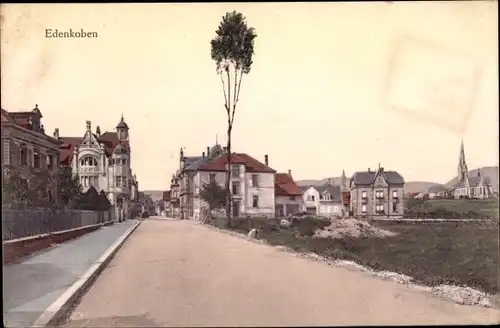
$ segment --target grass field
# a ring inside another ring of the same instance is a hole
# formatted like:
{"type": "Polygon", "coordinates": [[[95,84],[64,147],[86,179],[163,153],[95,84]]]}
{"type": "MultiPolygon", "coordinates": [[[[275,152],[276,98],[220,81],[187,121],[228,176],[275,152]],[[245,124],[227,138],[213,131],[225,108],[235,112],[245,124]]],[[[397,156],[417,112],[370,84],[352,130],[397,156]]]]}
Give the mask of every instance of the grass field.
{"type": "MultiPolygon", "coordinates": [[[[423,201],[413,200],[414,207],[423,209],[427,211],[435,211],[439,209],[444,209],[451,212],[456,212],[460,213],[473,212],[483,215],[488,218],[499,218],[499,203],[498,199],[476,200],[478,199],[440,199],[438,200],[432,199],[423,201]]],[[[409,204],[411,208],[410,202],[409,204]]]]}
{"type": "Polygon", "coordinates": [[[398,236],[381,239],[376,238],[340,239],[314,239],[310,237],[316,228],[321,228],[321,224],[312,224],[281,230],[274,225],[268,228],[262,219],[252,219],[250,224],[247,219],[239,219],[233,223],[232,229],[246,234],[252,227],[260,228],[260,238],[267,240],[270,244],[287,246],[299,252],[313,252],[332,259],[349,260],[376,270],[385,270],[404,274],[413,277],[415,282],[429,286],[447,284],[469,286],[495,295],[499,290],[499,224],[466,224],[462,223],[416,224],[384,222],[375,224],[387,230],[397,232],[398,236]],[[255,220],[262,221],[257,224],[255,220]]]}

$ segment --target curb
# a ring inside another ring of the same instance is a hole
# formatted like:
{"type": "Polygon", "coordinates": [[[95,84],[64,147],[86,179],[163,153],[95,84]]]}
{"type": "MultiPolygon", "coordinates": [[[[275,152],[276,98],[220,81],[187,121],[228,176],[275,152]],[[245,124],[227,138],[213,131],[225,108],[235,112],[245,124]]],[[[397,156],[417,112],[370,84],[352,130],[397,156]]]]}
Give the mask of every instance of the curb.
{"type": "Polygon", "coordinates": [[[65,315],[67,311],[71,309],[71,305],[80,297],[98,276],[103,269],[110,261],[127,239],[141,223],[141,221],[136,221],[136,223],[132,226],[114,243],[110,246],[92,266],[55,301],[39,316],[31,326],[32,327],[37,327],[56,326],[65,315]]]}

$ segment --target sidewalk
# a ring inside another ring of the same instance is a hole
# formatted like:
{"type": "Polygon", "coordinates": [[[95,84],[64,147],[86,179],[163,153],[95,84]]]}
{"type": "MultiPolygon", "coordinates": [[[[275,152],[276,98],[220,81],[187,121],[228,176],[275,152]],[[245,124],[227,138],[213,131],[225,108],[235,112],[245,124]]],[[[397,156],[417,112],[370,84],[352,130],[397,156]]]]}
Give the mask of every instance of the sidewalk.
{"type": "Polygon", "coordinates": [[[81,237],[50,248],[20,263],[4,265],[3,270],[3,281],[4,325],[10,327],[31,326],[39,316],[71,286],[130,228],[137,223],[134,219],[120,223],[116,223],[110,226],[104,227],[81,237]]]}

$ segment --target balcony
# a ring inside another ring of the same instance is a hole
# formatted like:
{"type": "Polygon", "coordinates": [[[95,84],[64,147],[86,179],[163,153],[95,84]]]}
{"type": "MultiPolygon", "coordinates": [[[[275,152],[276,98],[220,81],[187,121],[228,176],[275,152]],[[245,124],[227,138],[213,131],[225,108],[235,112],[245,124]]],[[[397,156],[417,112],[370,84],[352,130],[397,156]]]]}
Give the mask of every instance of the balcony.
{"type": "Polygon", "coordinates": [[[98,167],[92,166],[84,167],[86,166],[81,166],[80,168],[80,172],[83,173],[100,173],[100,168],[98,167]]]}

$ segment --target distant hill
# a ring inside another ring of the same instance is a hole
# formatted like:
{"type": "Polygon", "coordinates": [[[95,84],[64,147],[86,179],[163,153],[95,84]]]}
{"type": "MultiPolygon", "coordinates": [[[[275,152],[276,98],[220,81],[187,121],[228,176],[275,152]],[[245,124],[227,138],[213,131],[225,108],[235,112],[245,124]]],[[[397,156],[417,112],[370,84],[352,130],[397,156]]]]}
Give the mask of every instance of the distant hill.
{"type": "Polygon", "coordinates": [[[155,202],[162,199],[163,197],[163,191],[159,190],[146,190],[142,191],[144,194],[150,196],[153,201],[155,202]]]}
{"type": "MultiPolygon", "coordinates": [[[[423,181],[410,181],[405,183],[405,192],[428,192],[431,187],[434,190],[438,190],[444,188],[451,188],[458,181],[458,177],[455,177],[447,183],[443,184],[435,182],[423,181]]],[[[493,190],[498,191],[499,185],[499,166],[492,166],[490,167],[484,167],[480,168],[481,175],[489,178],[493,188],[493,190]]],[[[320,185],[327,183],[329,179],[333,179],[333,184],[340,185],[341,177],[332,177],[330,178],[326,178],[319,180],[315,180],[309,179],[305,180],[301,180],[295,181],[299,186],[320,185]]],[[[470,177],[477,176],[478,169],[469,170],[468,174],[470,177]]]]}

